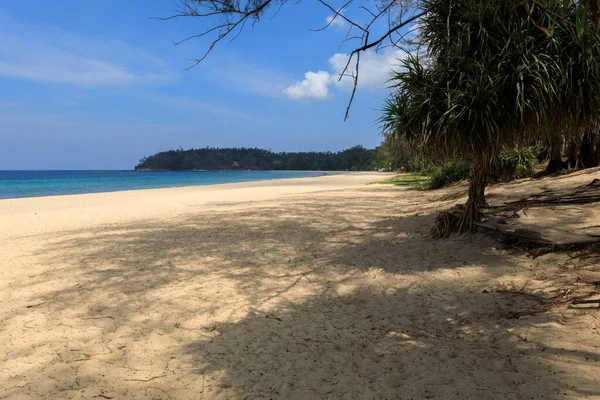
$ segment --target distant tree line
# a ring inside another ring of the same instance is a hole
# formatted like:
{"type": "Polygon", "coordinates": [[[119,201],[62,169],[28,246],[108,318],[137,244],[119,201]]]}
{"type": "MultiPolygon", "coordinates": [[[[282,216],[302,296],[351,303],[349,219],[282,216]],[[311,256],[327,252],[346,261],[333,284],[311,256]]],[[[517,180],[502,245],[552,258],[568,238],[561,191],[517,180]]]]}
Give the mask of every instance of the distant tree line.
{"type": "Polygon", "coordinates": [[[366,149],[361,146],[356,146],[339,152],[277,152],[256,148],[215,148],[209,147],[196,149],[164,151],[142,159],[134,170],[141,171],[147,170],[156,171],[179,171],[202,170],[212,171],[229,170],[312,170],[335,171],[343,170],[358,171],[373,170],[377,168],[377,150],[366,149]]]}

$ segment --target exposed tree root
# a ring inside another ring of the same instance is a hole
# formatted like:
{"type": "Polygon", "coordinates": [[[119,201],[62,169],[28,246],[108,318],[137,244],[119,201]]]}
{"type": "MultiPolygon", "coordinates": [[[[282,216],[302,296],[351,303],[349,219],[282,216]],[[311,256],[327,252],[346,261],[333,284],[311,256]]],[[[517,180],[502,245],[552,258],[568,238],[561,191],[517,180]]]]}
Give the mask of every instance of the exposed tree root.
{"type": "MultiPolygon", "coordinates": [[[[553,252],[578,251],[586,250],[597,255],[600,248],[600,238],[596,235],[589,234],[587,239],[560,243],[556,243],[541,237],[539,233],[521,228],[511,233],[489,224],[478,224],[478,229],[483,232],[492,235],[508,246],[521,249],[534,257],[553,252]]],[[[562,205],[585,204],[600,202],[600,179],[595,179],[588,184],[580,186],[565,194],[546,194],[532,195],[526,198],[506,203],[501,206],[493,208],[490,213],[500,211],[514,215],[519,211],[529,207],[549,205],[562,205]]]]}
{"type": "Polygon", "coordinates": [[[563,141],[562,137],[555,135],[552,139],[549,153],[550,159],[548,163],[546,168],[542,171],[534,175],[533,179],[538,179],[547,176],[560,172],[564,171],[568,169],[568,162],[562,161],[562,147],[563,141]]]}
{"type": "Polygon", "coordinates": [[[456,209],[460,207],[464,208],[464,206],[458,206],[453,209],[445,211],[441,211],[438,215],[435,220],[434,225],[429,232],[427,236],[434,238],[445,238],[449,237],[452,233],[456,231],[460,217],[456,211],[456,209]]]}
{"type": "Polygon", "coordinates": [[[535,294],[519,290],[493,290],[493,292],[500,293],[504,293],[518,295],[525,296],[534,300],[542,304],[546,303],[546,300],[540,296],[535,294]]]}
{"type": "Polygon", "coordinates": [[[517,211],[526,207],[548,204],[553,204],[557,205],[564,204],[588,204],[600,201],[600,179],[594,179],[591,183],[578,187],[573,191],[564,195],[550,194],[544,194],[532,195],[526,198],[510,202],[499,208],[513,208],[517,211]]]}
{"type": "Polygon", "coordinates": [[[458,221],[457,227],[457,231],[459,235],[465,233],[474,231],[476,228],[476,223],[480,217],[480,211],[478,206],[474,201],[468,200],[464,210],[460,217],[458,221]]]}
{"type": "Polygon", "coordinates": [[[568,172],[568,165],[569,167],[568,161],[562,161],[559,163],[550,162],[547,167],[543,170],[533,175],[533,179],[539,179],[556,174],[568,172]]]}
{"type": "Polygon", "coordinates": [[[553,252],[585,251],[589,254],[598,254],[600,250],[600,238],[596,235],[588,235],[589,239],[560,243],[556,243],[542,237],[537,232],[524,229],[518,229],[512,233],[493,225],[483,222],[498,211],[514,215],[519,211],[527,207],[546,205],[579,204],[586,204],[600,202],[600,179],[595,179],[588,184],[578,187],[573,191],[562,195],[554,194],[546,194],[532,195],[526,198],[506,203],[501,206],[492,208],[484,214],[482,210],[487,209],[487,204],[483,203],[477,204],[469,199],[466,205],[461,205],[439,213],[432,228],[429,232],[429,236],[435,238],[447,238],[453,233],[461,234],[472,231],[478,231],[490,235],[509,247],[519,249],[534,257],[553,252]]]}
{"type": "Polygon", "coordinates": [[[573,298],[572,304],[576,305],[585,304],[598,304],[600,308],[600,298],[593,299],[579,298],[575,298],[574,300],[573,298]]]}
{"type": "Polygon", "coordinates": [[[477,230],[477,223],[481,220],[482,216],[481,210],[488,207],[485,197],[485,189],[487,184],[490,167],[489,160],[484,153],[476,153],[471,161],[470,174],[468,193],[468,199],[465,205],[456,207],[448,211],[442,211],[436,219],[434,226],[429,232],[429,236],[439,238],[446,238],[456,231],[459,235],[477,230]]]}
{"type": "MultiPolygon", "coordinates": [[[[592,246],[590,247],[576,252],[569,258],[572,259],[587,260],[588,262],[600,264],[600,248],[595,248],[592,246]]],[[[593,282],[596,286],[600,287],[600,281],[596,281],[598,282],[593,282]]]]}
{"type": "Polygon", "coordinates": [[[596,253],[600,250],[600,238],[593,237],[586,240],[567,242],[569,243],[556,243],[543,238],[536,232],[522,229],[512,232],[507,232],[482,224],[477,224],[478,231],[489,235],[495,238],[508,247],[520,249],[535,258],[548,253],[557,252],[563,252],[584,251],[596,253]]]}
{"type": "Polygon", "coordinates": [[[467,205],[458,205],[449,210],[441,211],[436,218],[434,225],[430,230],[428,234],[429,237],[438,238],[447,238],[453,233],[458,233],[459,235],[477,230],[477,225],[482,217],[481,208],[467,201],[467,205]]]}
{"type": "Polygon", "coordinates": [[[547,312],[557,307],[567,305],[568,308],[586,309],[591,307],[575,307],[577,306],[598,305],[598,307],[593,307],[592,309],[600,308],[600,298],[598,298],[598,292],[591,292],[583,296],[567,295],[559,295],[548,298],[542,298],[532,294],[521,292],[504,291],[504,293],[511,294],[522,294],[537,301],[539,305],[527,309],[509,313],[504,315],[505,318],[512,319],[518,319],[524,316],[536,316],[547,312]],[[597,297],[592,299],[591,297],[597,297]]]}
{"type": "Polygon", "coordinates": [[[495,292],[512,295],[518,295],[526,297],[536,301],[539,305],[527,309],[508,313],[503,316],[510,319],[518,319],[524,316],[534,316],[542,314],[551,310],[556,307],[570,303],[574,305],[587,304],[596,304],[600,303],[600,299],[589,299],[589,297],[598,295],[598,292],[590,292],[582,296],[575,296],[570,289],[559,294],[549,297],[544,297],[523,291],[501,290],[495,290],[495,292]]]}

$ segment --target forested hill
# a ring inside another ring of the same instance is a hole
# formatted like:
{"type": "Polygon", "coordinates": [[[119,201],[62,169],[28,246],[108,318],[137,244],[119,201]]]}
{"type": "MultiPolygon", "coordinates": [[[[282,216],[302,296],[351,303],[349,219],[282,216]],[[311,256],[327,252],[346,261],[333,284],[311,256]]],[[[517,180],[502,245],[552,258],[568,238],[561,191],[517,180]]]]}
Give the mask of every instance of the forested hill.
{"type": "Polygon", "coordinates": [[[376,150],[365,149],[361,146],[357,146],[338,152],[281,152],[277,153],[263,149],[253,148],[207,148],[184,150],[175,150],[160,152],[154,155],[141,159],[135,170],[168,171],[205,170],[211,171],[222,170],[322,170],[326,171],[339,170],[374,170],[376,165],[376,150]]]}

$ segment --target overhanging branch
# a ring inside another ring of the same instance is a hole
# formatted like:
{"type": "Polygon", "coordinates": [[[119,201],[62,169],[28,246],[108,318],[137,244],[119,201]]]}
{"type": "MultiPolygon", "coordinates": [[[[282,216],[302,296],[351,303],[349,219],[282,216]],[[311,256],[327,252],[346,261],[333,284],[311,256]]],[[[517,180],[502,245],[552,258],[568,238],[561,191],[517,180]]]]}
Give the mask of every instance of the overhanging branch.
{"type": "MultiPolygon", "coordinates": [[[[393,40],[392,35],[425,15],[428,11],[421,11],[403,20],[405,15],[411,8],[412,2],[407,2],[392,0],[381,5],[375,5],[376,12],[362,5],[355,7],[355,11],[362,11],[362,16],[367,15],[366,23],[358,23],[357,19],[349,18],[345,11],[355,0],[348,0],[339,8],[334,7],[325,0],[316,0],[329,11],[334,14],[325,27],[315,30],[320,31],[327,29],[338,17],[350,25],[349,31],[342,44],[351,39],[360,40],[361,44],[350,52],[347,62],[339,75],[338,80],[349,76],[353,81],[352,90],[344,118],[347,120],[359,84],[360,53],[370,50],[378,51],[383,43],[389,40],[389,44],[383,47],[391,46],[398,47],[404,35],[400,36],[401,40],[393,40]],[[383,17],[387,17],[388,30],[383,35],[378,35],[376,40],[370,41],[372,28],[383,17]],[[349,66],[355,60],[354,72],[349,73],[349,66]],[[354,30],[357,34],[351,35],[354,30]]],[[[200,39],[216,33],[216,37],[211,41],[202,57],[194,60],[186,70],[193,68],[205,60],[216,46],[223,40],[229,37],[232,42],[242,33],[247,22],[256,23],[270,6],[278,5],[276,14],[289,0],[176,0],[179,6],[171,16],[157,19],[164,21],[187,17],[210,21],[207,29],[197,34],[192,35],[174,43],[178,45],[193,39],[200,39]]]]}

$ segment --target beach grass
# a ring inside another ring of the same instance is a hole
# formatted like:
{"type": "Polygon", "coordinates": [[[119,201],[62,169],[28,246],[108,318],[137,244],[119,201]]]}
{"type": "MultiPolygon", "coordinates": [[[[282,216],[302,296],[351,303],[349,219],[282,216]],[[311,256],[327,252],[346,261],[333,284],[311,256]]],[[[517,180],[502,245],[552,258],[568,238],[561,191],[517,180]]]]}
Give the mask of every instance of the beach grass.
{"type": "Polygon", "coordinates": [[[407,174],[403,174],[399,175],[387,180],[376,182],[378,184],[388,184],[400,186],[422,186],[428,182],[429,178],[426,176],[418,174],[413,174],[409,173],[407,174]]]}

